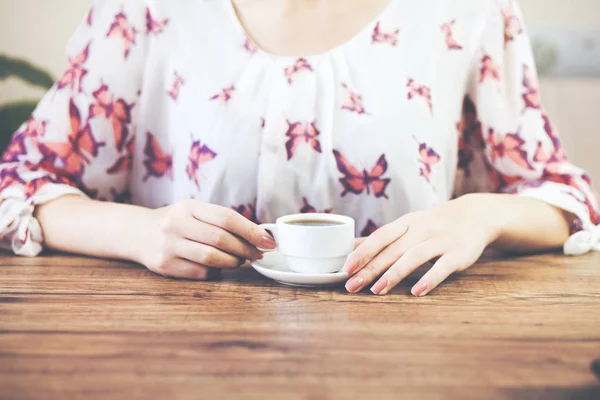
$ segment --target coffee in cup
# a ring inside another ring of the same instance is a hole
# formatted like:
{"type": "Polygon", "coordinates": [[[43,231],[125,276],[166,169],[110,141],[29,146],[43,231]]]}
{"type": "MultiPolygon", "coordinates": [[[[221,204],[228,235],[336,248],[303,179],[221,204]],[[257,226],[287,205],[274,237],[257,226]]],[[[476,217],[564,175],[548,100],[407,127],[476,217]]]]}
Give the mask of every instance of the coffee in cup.
{"type": "Polygon", "coordinates": [[[354,220],[350,217],[332,214],[295,214],[278,218],[275,224],[264,224],[260,226],[272,233],[277,244],[277,249],[284,258],[288,267],[295,272],[309,274],[334,273],[341,270],[348,256],[354,249],[354,239],[355,225],[354,220]]]}

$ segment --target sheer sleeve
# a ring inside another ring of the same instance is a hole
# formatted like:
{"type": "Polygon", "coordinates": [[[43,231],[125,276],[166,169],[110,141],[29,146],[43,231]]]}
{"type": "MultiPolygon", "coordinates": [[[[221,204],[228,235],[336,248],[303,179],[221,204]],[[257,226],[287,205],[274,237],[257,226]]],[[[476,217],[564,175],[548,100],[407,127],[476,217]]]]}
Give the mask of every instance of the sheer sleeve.
{"type": "Polygon", "coordinates": [[[143,1],[127,0],[122,2],[96,0],[91,10],[72,38],[67,48],[69,67],[63,76],[43,98],[29,120],[15,133],[9,146],[3,155],[0,166],[0,245],[20,255],[35,256],[42,250],[43,239],[41,229],[34,217],[35,207],[65,195],[76,195],[107,199],[112,199],[127,190],[129,174],[135,146],[135,134],[132,120],[139,97],[144,59],[145,7],[143,1]]]}
{"type": "Polygon", "coordinates": [[[537,198],[575,215],[573,230],[574,234],[564,246],[565,254],[582,254],[594,249],[600,251],[600,220],[598,198],[591,185],[591,179],[586,172],[569,161],[562,146],[558,133],[540,102],[538,81],[530,44],[519,7],[514,0],[494,0],[492,8],[472,70],[469,88],[464,104],[459,151],[460,166],[470,177],[485,176],[488,188],[506,193],[537,198]],[[479,151],[482,159],[476,160],[474,156],[479,151]]]}

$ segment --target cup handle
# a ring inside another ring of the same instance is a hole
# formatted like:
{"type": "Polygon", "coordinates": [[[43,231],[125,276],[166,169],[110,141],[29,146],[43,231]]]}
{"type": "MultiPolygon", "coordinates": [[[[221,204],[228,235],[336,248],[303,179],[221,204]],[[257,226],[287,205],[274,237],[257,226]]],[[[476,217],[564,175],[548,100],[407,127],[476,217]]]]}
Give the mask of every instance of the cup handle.
{"type": "MultiPolygon", "coordinates": [[[[276,224],[261,224],[260,227],[272,233],[272,235],[276,242],[278,241],[277,236],[276,224]]],[[[277,250],[277,248],[273,249],[265,249],[258,247],[257,248],[258,250],[262,252],[269,252],[277,250]]]]}

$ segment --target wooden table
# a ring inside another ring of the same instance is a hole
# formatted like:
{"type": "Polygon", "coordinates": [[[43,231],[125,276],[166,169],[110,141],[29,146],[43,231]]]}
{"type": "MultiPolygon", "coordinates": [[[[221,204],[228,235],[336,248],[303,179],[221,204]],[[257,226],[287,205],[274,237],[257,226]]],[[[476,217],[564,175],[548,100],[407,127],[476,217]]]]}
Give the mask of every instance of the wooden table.
{"type": "Polygon", "coordinates": [[[247,267],[226,273],[221,281],[208,283],[170,280],[154,275],[142,267],[119,262],[62,256],[27,259],[0,255],[0,399],[42,398],[57,399],[93,398],[286,399],[518,398],[529,399],[600,398],[600,387],[593,371],[600,368],[593,360],[600,358],[600,253],[575,258],[552,255],[507,259],[487,258],[424,298],[410,297],[409,290],[423,272],[413,275],[385,298],[369,294],[349,295],[340,288],[317,290],[289,288],[269,281],[247,267]]]}

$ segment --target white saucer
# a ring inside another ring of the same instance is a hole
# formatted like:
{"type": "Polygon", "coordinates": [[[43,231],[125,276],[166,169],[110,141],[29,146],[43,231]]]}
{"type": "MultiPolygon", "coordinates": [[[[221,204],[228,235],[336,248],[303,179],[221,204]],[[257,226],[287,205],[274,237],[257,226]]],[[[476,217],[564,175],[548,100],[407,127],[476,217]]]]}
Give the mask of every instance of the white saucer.
{"type": "Polygon", "coordinates": [[[304,287],[319,287],[332,286],[344,282],[348,279],[348,275],[344,272],[340,272],[323,274],[302,274],[291,271],[286,265],[282,255],[276,251],[264,253],[264,259],[252,263],[252,267],[261,274],[278,282],[286,285],[304,287]]]}

